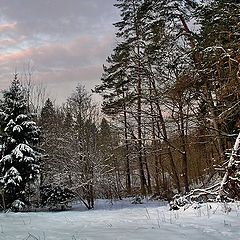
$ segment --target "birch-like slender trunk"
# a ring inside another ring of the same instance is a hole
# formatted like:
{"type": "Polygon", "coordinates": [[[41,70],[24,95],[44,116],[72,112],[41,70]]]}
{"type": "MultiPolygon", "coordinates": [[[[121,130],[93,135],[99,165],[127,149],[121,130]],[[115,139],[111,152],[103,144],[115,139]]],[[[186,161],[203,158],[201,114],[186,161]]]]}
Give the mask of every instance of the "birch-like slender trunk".
{"type": "Polygon", "coordinates": [[[233,148],[231,154],[226,170],[226,171],[222,180],[219,191],[218,199],[223,200],[225,187],[229,179],[230,175],[232,171],[233,166],[236,162],[237,161],[240,148],[240,132],[238,136],[239,137],[237,137],[233,148]]]}

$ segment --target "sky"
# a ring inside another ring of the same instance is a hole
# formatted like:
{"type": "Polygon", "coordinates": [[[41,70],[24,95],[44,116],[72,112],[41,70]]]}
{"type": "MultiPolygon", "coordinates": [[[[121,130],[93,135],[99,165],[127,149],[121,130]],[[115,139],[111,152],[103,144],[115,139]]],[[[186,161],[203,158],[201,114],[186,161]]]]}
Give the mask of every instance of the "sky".
{"type": "Polygon", "coordinates": [[[99,84],[102,72],[102,67],[107,57],[111,52],[116,42],[114,25],[111,25],[119,20],[118,11],[113,5],[116,0],[0,0],[0,89],[6,89],[9,85],[16,71],[22,80],[26,80],[26,74],[30,73],[33,85],[43,85],[48,95],[58,103],[62,103],[74,90],[78,84],[85,85],[87,90],[93,89],[96,84],[99,84]]]}

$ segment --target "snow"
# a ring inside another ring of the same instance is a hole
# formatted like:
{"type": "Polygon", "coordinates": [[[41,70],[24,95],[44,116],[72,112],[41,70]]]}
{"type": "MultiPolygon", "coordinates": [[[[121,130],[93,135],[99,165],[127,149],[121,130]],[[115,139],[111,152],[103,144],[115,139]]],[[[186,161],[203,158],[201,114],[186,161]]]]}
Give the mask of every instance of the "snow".
{"type": "MultiPolygon", "coordinates": [[[[32,148],[25,144],[21,143],[22,144],[18,144],[12,152],[14,156],[15,155],[16,158],[20,158],[22,159],[24,155],[23,156],[23,152],[31,154],[33,152],[32,148]]],[[[26,160],[28,160],[27,158],[26,160]]]]}
{"type": "Polygon", "coordinates": [[[4,128],[4,132],[7,132],[9,129],[10,128],[16,125],[14,121],[11,119],[8,124],[7,123],[5,130],[4,128]]]}
{"type": "Polygon", "coordinates": [[[16,117],[16,122],[25,120],[29,117],[25,114],[21,114],[16,117]]]}
{"type": "Polygon", "coordinates": [[[31,127],[35,127],[36,125],[37,124],[33,121],[26,121],[22,123],[24,124],[23,125],[28,128],[31,127]]]}
{"type": "Polygon", "coordinates": [[[7,179],[7,181],[6,185],[11,184],[15,185],[19,185],[19,184],[22,180],[22,178],[19,173],[17,169],[15,167],[11,167],[5,174],[4,179],[7,179]]]}
{"type": "Polygon", "coordinates": [[[10,162],[11,164],[12,160],[12,156],[9,154],[7,155],[5,155],[1,160],[0,158],[0,162],[6,163],[4,162],[10,162]]]}
{"type": "Polygon", "coordinates": [[[16,200],[13,202],[11,206],[16,209],[24,209],[25,205],[22,201],[18,199],[19,200],[16,200]]]}
{"type": "Polygon", "coordinates": [[[109,240],[154,240],[158,239],[177,240],[203,240],[221,240],[225,239],[232,240],[240,239],[240,210],[238,204],[235,203],[228,206],[219,203],[205,204],[200,207],[197,204],[194,209],[193,205],[187,209],[181,209],[178,211],[169,211],[169,207],[158,202],[150,202],[143,204],[134,205],[130,204],[130,200],[119,201],[112,205],[108,202],[103,200],[98,200],[95,210],[86,211],[81,205],[75,206],[72,211],[56,212],[4,213],[0,213],[0,240],[36,239],[43,240],[94,240],[98,239],[109,240]]]}
{"type": "Polygon", "coordinates": [[[23,154],[21,150],[19,145],[12,151],[13,155],[15,155],[16,158],[18,158],[22,159],[23,158],[23,154]]]}
{"type": "Polygon", "coordinates": [[[18,132],[19,133],[23,130],[21,126],[19,125],[17,125],[13,127],[13,132],[18,132]]]}

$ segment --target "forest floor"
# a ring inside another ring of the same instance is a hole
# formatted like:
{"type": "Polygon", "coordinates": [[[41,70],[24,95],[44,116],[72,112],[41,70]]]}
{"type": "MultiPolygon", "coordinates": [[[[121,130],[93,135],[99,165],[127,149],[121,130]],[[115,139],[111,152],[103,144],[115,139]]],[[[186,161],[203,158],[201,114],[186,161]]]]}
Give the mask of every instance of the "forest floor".
{"type": "Polygon", "coordinates": [[[71,211],[55,212],[39,212],[17,213],[0,213],[0,239],[3,240],[184,240],[224,240],[222,239],[235,240],[240,239],[240,203],[223,204],[219,203],[211,203],[199,205],[192,205],[185,209],[183,208],[177,211],[169,211],[169,206],[163,202],[153,201],[148,201],[143,204],[131,204],[129,200],[124,200],[111,203],[112,202],[101,200],[97,200],[95,209],[89,211],[84,209],[82,205],[74,205],[71,211]]]}

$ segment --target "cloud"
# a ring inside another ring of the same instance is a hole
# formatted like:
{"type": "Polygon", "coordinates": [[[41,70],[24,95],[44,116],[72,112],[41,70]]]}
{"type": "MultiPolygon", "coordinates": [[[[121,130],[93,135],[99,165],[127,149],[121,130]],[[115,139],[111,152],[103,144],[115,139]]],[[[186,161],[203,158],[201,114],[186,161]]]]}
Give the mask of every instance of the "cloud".
{"type": "Polygon", "coordinates": [[[15,64],[20,64],[29,60],[40,69],[50,68],[71,69],[77,67],[81,67],[91,65],[102,62],[107,56],[113,46],[114,39],[110,33],[110,35],[106,35],[100,39],[96,39],[86,35],[82,36],[64,44],[62,43],[51,43],[38,47],[32,47],[25,49],[19,49],[10,53],[5,54],[0,56],[0,66],[4,64],[8,64],[15,61],[15,64]]]}
{"type": "Polygon", "coordinates": [[[42,72],[37,72],[33,75],[33,79],[36,82],[42,82],[43,86],[47,86],[51,96],[59,102],[64,102],[65,99],[71,95],[75,88],[78,82],[85,86],[90,91],[94,89],[96,76],[99,80],[101,78],[102,70],[101,66],[98,65],[92,66],[77,68],[72,70],[68,69],[64,69],[42,72]]]}
{"type": "Polygon", "coordinates": [[[70,35],[82,34],[86,32],[93,32],[100,30],[99,26],[104,23],[106,24],[110,19],[114,19],[115,12],[113,6],[114,0],[87,0],[89,1],[81,0],[44,0],[40,1],[32,0],[1,0],[1,14],[11,21],[16,21],[19,33],[33,36],[37,36],[39,33],[43,32],[47,35],[58,37],[62,37],[63,34],[70,35]]]}
{"type": "Polygon", "coordinates": [[[4,24],[0,24],[0,32],[3,32],[15,29],[16,27],[16,23],[6,23],[4,24]]]}
{"type": "Polygon", "coordinates": [[[116,0],[44,0],[40,1],[32,0],[1,0],[0,3],[0,32],[3,33],[0,39],[0,88],[6,88],[6,77],[11,76],[14,71],[22,71],[30,61],[36,81],[43,82],[53,92],[57,88],[59,102],[63,101],[63,96],[66,97],[75,87],[79,83],[85,84],[88,89],[93,88],[95,84],[99,84],[102,70],[102,65],[109,54],[115,43],[114,29],[112,23],[118,21],[117,10],[113,6],[116,0]]]}

